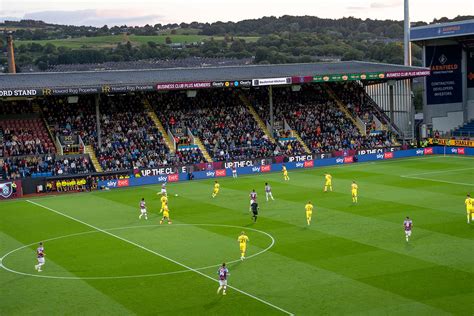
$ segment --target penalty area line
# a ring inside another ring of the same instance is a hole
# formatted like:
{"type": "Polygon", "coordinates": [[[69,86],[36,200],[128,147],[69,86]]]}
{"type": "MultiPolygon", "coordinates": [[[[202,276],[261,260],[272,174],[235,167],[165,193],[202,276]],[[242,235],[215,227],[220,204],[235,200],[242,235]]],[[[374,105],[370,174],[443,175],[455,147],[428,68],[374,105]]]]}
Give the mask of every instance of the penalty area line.
{"type": "MultiPolygon", "coordinates": [[[[175,260],[143,246],[132,241],[119,236],[105,230],[63,213],[43,205],[30,200],[25,200],[29,203],[45,209],[69,219],[77,222],[122,241],[130,244],[155,255],[174,263],[186,269],[204,277],[213,281],[214,282],[218,282],[217,280],[205,274],[186,265],[175,260]]],[[[293,313],[289,312],[284,309],[251,294],[237,288],[233,286],[227,285],[230,288],[240,293],[256,300],[264,304],[280,311],[288,315],[294,315],[293,313]]]]}

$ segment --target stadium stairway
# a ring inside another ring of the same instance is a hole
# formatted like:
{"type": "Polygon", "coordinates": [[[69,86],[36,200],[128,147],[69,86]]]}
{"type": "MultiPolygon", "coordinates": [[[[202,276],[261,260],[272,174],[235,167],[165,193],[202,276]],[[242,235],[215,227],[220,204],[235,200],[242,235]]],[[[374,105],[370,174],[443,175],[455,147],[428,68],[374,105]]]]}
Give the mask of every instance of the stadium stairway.
{"type": "Polygon", "coordinates": [[[199,148],[203,155],[206,160],[206,162],[213,162],[212,158],[209,154],[207,150],[200,139],[196,136],[194,136],[194,141],[195,143],[199,148]]]}
{"type": "Polygon", "coordinates": [[[144,101],[144,106],[147,113],[154,123],[162,135],[166,145],[172,154],[176,152],[176,150],[171,141],[169,138],[168,134],[164,128],[161,122],[151,106],[148,100],[146,98],[144,101]]]}
{"type": "Polygon", "coordinates": [[[62,153],[61,149],[61,145],[57,142],[52,131],[51,130],[49,125],[46,120],[46,119],[43,114],[43,112],[41,108],[38,103],[33,103],[32,109],[33,107],[33,112],[40,117],[43,123],[46,127],[46,129],[51,140],[54,145],[55,145],[56,153],[62,153]]]}
{"type": "Polygon", "coordinates": [[[305,150],[306,154],[311,154],[311,150],[308,147],[306,143],[302,140],[300,136],[297,132],[297,131],[292,129],[291,132],[292,136],[296,138],[299,143],[300,143],[304,150],[305,150]]]}
{"type": "Polygon", "coordinates": [[[247,107],[249,111],[252,115],[258,124],[258,125],[272,143],[273,143],[277,142],[275,140],[268,129],[266,125],[255,110],[246,96],[241,93],[238,94],[238,95],[240,99],[247,107]]]}
{"type": "Polygon", "coordinates": [[[94,150],[92,146],[90,145],[86,145],[84,150],[85,154],[88,154],[93,165],[97,173],[98,172],[103,172],[103,170],[98,160],[94,150]]]}
{"type": "Polygon", "coordinates": [[[366,130],[365,126],[364,126],[353,117],[344,104],[335,93],[330,86],[326,85],[326,88],[329,96],[335,101],[339,108],[345,115],[348,119],[349,118],[358,129],[361,135],[366,135],[366,130]]]}

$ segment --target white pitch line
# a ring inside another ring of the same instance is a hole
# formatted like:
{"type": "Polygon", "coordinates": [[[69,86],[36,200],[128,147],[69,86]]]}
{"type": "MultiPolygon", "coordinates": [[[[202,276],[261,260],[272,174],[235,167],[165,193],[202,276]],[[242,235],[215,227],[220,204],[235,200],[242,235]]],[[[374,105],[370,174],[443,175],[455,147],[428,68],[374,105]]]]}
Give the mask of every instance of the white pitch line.
{"type": "MultiPolygon", "coordinates": [[[[39,243],[39,241],[33,243],[22,246],[11,251],[0,257],[0,267],[12,273],[28,276],[42,278],[69,280],[101,280],[137,278],[152,277],[175,274],[186,273],[193,272],[187,269],[183,270],[141,275],[109,276],[82,277],[54,276],[42,274],[32,274],[14,270],[4,265],[3,261],[12,254],[23,249],[28,248],[39,243]]],[[[271,242],[268,247],[256,253],[246,257],[247,260],[262,254],[266,252],[273,247],[275,240],[269,233],[252,228],[232,225],[218,224],[174,224],[173,227],[186,226],[200,226],[227,227],[244,229],[260,233],[270,238],[271,242]]],[[[47,242],[70,237],[94,233],[98,233],[101,231],[94,230],[50,238],[42,241],[47,242]]],[[[148,225],[128,226],[105,229],[103,230],[111,231],[137,228],[164,227],[170,228],[168,226],[164,226],[156,224],[158,225],[148,225]]],[[[216,268],[220,266],[220,264],[216,264],[195,268],[194,269],[199,271],[211,268],[216,268]]],[[[230,261],[225,264],[229,265],[241,261],[241,259],[235,259],[237,260],[230,261]]]]}
{"type": "Polygon", "coordinates": [[[470,168],[450,169],[449,170],[435,171],[422,173],[418,173],[406,175],[402,175],[402,177],[407,177],[423,175],[434,174],[443,173],[447,173],[461,171],[470,170],[474,170],[474,168],[472,167],[470,168]]]}
{"type": "MultiPolygon", "coordinates": [[[[186,265],[175,260],[143,246],[134,242],[109,232],[102,229],[91,224],[87,223],[68,215],[53,209],[30,200],[25,201],[43,208],[70,219],[89,227],[108,235],[135,246],[143,250],[156,255],[160,257],[176,264],[200,275],[215,282],[219,282],[217,280],[209,276],[186,265]]],[[[244,291],[232,286],[227,285],[228,287],[238,292],[254,299],[269,306],[282,312],[289,315],[294,315],[293,313],[289,312],[284,309],[264,300],[244,291]]]]}
{"type": "Polygon", "coordinates": [[[399,176],[403,178],[414,179],[423,180],[435,182],[440,182],[444,183],[460,185],[469,186],[474,186],[474,183],[469,183],[455,182],[444,180],[431,179],[427,178],[410,176],[399,176]]]}

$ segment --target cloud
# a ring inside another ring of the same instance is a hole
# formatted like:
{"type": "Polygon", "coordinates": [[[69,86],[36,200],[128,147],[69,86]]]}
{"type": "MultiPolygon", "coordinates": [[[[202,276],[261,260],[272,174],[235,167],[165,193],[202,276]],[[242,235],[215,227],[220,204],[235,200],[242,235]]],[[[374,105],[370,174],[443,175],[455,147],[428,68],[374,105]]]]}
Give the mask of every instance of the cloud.
{"type": "Polygon", "coordinates": [[[345,8],[348,10],[355,11],[357,11],[367,10],[369,8],[362,6],[350,6],[345,8]]]}
{"type": "MultiPolygon", "coordinates": [[[[31,13],[26,13],[23,17],[23,19],[28,19],[41,20],[50,23],[58,24],[75,25],[98,26],[102,26],[106,24],[110,26],[117,25],[124,25],[124,24],[133,26],[137,25],[154,24],[165,18],[162,16],[148,13],[136,10],[127,10],[87,10],[65,11],[43,11],[31,13]]],[[[0,21],[4,18],[0,17],[0,21]]]]}
{"type": "Polygon", "coordinates": [[[374,2],[373,2],[370,4],[370,8],[375,9],[381,9],[397,7],[402,5],[402,0],[392,0],[392,1],[374,2]]]}

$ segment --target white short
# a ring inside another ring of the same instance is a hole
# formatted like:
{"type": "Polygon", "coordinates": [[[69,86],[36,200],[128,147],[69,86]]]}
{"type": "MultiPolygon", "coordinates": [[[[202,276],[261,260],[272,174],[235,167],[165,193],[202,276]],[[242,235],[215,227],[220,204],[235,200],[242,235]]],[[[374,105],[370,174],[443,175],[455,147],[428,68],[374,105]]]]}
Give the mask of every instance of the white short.
{"type": "Polygon", "coordinates": [[[146,208],[144,209],[140,209],[140,210],[142,214],[146,214],[147,212],[146,208]]]}
{"type": "Polygon", "coordinates": [[[251,204],[256,203],[256,201],[254,200],[250,200],[250,205],[253,205],[251,204]]]}
{"type": "Polygon", "coordinates": [[[227,280],[219,280],[220,287],[221,286],[227,286],[227,280]]]}
{"type": "Polygon", "coordinates": [[[411,236],[411,230],[409,231],[405,231],[406,236],[411,236]]]}
{"type": "Polygon", "coordinates": [[[161,189],[161,194],[165,194],[166,196],[167,193],[166,189],[161,189]]]}
{"type": "Polygon", "coordinates": [[[41,258],[37,258],[38,262],[39,263],[43,263],[44,265],[45,261],[45,258],[43,257],[39,257],[41,258]]]}

